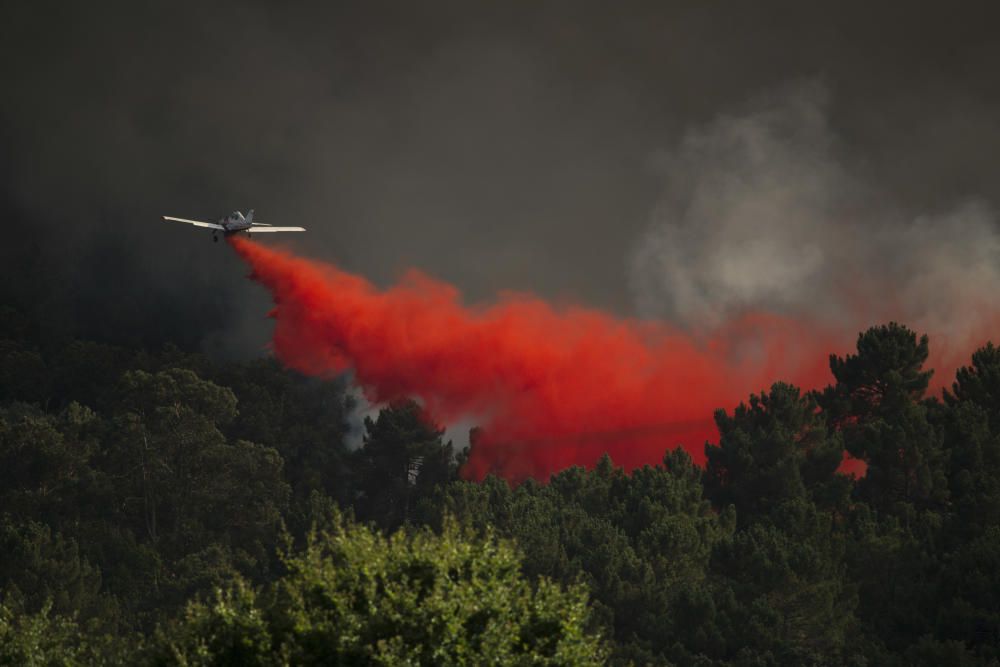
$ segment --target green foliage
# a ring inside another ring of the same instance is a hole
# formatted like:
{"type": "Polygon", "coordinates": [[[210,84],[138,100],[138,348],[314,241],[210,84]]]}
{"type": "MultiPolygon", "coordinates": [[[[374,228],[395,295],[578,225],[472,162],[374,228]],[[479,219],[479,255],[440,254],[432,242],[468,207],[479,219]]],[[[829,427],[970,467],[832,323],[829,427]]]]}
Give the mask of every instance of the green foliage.
{"type": "Polygon", "coordinates": [[[110,636],[82,632],[74,617],[66,617],[53,614],[49,605],[44,605],[36,614],[17,610],[0,601],[0,667],[64,667],[112,665],[125,665],[132,661],[133,655],[127,645],[110,636]]]}
{"type": "Polygon", "coordinates": [[[229,665],[290,665],[286,656],[276,655],[271,635],[262,611],[257,607],[257,595],[254,589],[241,579],[237,579],[225,589],[216,589],[213,600],[209,602],[192,601],[185,609],[182,619],[158,630],[152,646],[149,650],[145,661],[152,665],[182,665],[186,666],[229,665]]]}
{"type": "Polygon", "coordinates": [[[513,539],[525,552],[524,570],[529,574],[550,577],[566,584],[582,580],[594,592],[595,623],[616,640],[615,662],[652,660],[662,662],[668,655],[682,660],[716,640],[713,627],[702,627],[701,621],[711,614],[711,600],[703,585],[712,549],[733,528],[731,515],[717,516],[702,497],[699,471],[683,451],[669,453],[662,466],[646,466],[627,474],[604,457],[592,472],[573,467],[553,476],[546,486],[529,481],[512,490],[504,481],[489,477],[481,484],[461,482],[448,487],[441,505],[464,521],[482,531],[496,530],[499,534],[513,539]]]}
{"type": "Polygon", "coordinates": [[[769,664],[841,665],[855,652],[850,644],[856,624],[853,614],[857,602],[853,587],[847,577],[843,558],[844,544],[829,513],[819,511],[807,500],[785,503],[776,522],[756,522],[721,542],[713,554],[712,570],[717,578],[718,625],[730,651],[729,658],[734,659],[755,655],[769,664]]]}
{"type": "Polygon", "coordinates": [[[353,476],[344,440],[347,433],[347,413],[353,402],[345,396],[343,383],[301,378],[281,369],[275,359],[263,359],[221,368],[213,374],[213,381],[232,389],[238,400],[239,410],[234,421],[225,431],[229,437],[261,443],[276,450],[283,460],[283,475],[292,488],[294,501],[301,506],[315,490],[347,504],[353,497],[353,476]]]}
{"type": "Polygon", "coordinates": [[[48,371],[45,362],[38,350],[23,342],[5,339],[0,339],[0,401],[20,401],[34,403],[43,402],[50,395],[50,385],[48,371]]]}
{"type": "Polygon", "coordinates": [[[818,412],[814,396],[802,394],[797,387],[777,382],[767,394],[751,395],[749,404],[739,404],[731,417],[721,410],[716,413],[716,422],[720,435],[719,446],[706,446],[705,488],[717,506],[735,505],[742,524],[770,516],[785,503],[807,499],[829,508],[844,508],[849,490],[848,481],[835,473],[842,459],[843,446],[838,434],[828,434],[824,416],[818,412]]]}
{"type": "Polygon", "coordinates": [[[359,518],[374,521],[384,528],[393,529],[408,522],[418,504],[432,493],[436,487],[457,478],[457,466],[451,443],[442,442],[443,430],[430,423],[419,406],[413,400],[387,407],[381,411],[376,420],[366,417],[364,442],[355,459],[357,488],[360,494],[359,518]]]}
{"type": "Polygon", "coordinates": [[[945,404],[936,413],[937,421],[943,426],[949,457],[950,493],[954,509],[955,520],[952,525],[953,539],[963,541],[974,538],[994,526],[1000,526],[1000,350],[991,343],[974,352],[970,366],[959,369],[951,391],[944,394],[945,404]]]}
{"type": "Polygon", "coordinates": [[[51,514],[77,502],[91,479],[89,463],[96,447],[92,435],[95,416],[91,410],[73,403],[59,416],[43,413],[35,407],[12,403],[7,409],[0,408],[0,497],[6,511],[39,518],[49,518],[51,514]]]}
{"type": "MultiPolygon", "coordinates": [[[[105,407],[103,415],[73,401],[54,414],[16,402],[0,408],[0,505],[10,514],[1,526],[8,556],[0,567],[0,587],[35,610],[50,597],[59,613],[78,612],[86,619],[99,616],[109,627],[123,621],[128,627],[151,625],[160,611],[181,605],[195,592],[230,580],[238,571],[259,580],[275,565],[274,545],[288,507],[290,490],[282,475],[283,460],[274,449],[243,440],[229,440],[222,431],[236,416],[235,394],[186,369],[170,368],[155,372],[135,370],[83,392],[105,407]],[[11,516],[32,518],[14,523],[11,516]]],[[[59,358],[76,358],[87,346],[75,345],[59,358]]],[[[96,347],[100,358],[124,356],[96,347]]]]}
{"type": "Polygon", "coordinates": [[[935,634],[939,637],[949,638],[976,649],[984,656],[1000,661],[1000,526],[993,526],[974,539],[960,546],[949,555],[938,588],[935,634]]]}
{"type": "Polygon", "coordinates": [[[600,665],[602,650],[597,637],[584,631],[587,615],[586,593],[580,586],[565,589],[542,579],[534,589],[520,573],[519,560],[512,546],[492,539],[478,540],[462,534],[454,524],[448,523],[440,535],[424,530],[409,534],[400,530],[389,538],[362,526],[337,522],[332,531],[311,535],[303,552],[285,557],[288,572],[261,596],[241,581],[217,593],[213,601],[190,603],[182,620],[161,631],[151,655],[153,664],[213,665],[226,664],[268,665],[287,664],[423,665],[494,664],[551,665],[600,665]]]}
{"type": "Polygon", "coordinates": [[[7,514],[0,518],[0,551],[4,556],[0,563],[0,598],[16,604],[19,608],[35,611],[45,608],[54,608],[56,612],[66,614],[82,612],[89,616],[111,616],[114,612],[114,604],[102,591],[101,573],[82,555],[76,541],[58,533],[53,535],[50,526],[31,521],[18,524],[7,514]]]}
{"type": "Polygon", "coordinates": [[[84,653],[80,645],[80,634],[76,624],[69,620],[50,616],[50,607],[46,606],[35,614],[16,614],[5,605],[0,605],[0,665],[31,667],[68,666],[83,664],[84,653]]]}
{"type": "Polygon", "coordinates": [[[946,458],[940,433],[928,419],[928,407],[922,400],[933,371],[922,370],[928,355],[928,340],[925,335],[918,340],[916,334],[901,325],[892,323],[886,326],[874,327],[859,335],[856,353],[842,358],[832,355],[830,365],[837,384],[826,389],[821,398],[821,405],[830,419],[843,434],[846,449],[854,456],[867,462],[867,473],[858,486],[859,495],[880,511],[901,515],[912,509],[940,509],[947,500],[946,458]]]}
{"type": "Polygon", "coordinates": [[[926,335],[917,338],[916,333],[899,324],[893,322],[887,325],[872,327],[858,336],[856,353],[842,358],[836,355],[830,357],[831,370],[838,383],[837,388],[847,391],[843,396],[851,401],[851,414],[863,418],[882,409],[893,409],[909,399],[919,399],[927,389],[933,371],[926,371],[922,368],[929,354],[929,341],[926,335]]]}
{"type": "Polygon", "coordinates": [[[990,343],[976,352],[940,401],[929,397],[928,340],[895,323],[862,332],[855,353],[831,358],[834,385],[808,394],[781,382],[729,411],[716,412],[719,442],[707,446],[704,472],[681,451],[668,452],[661,464],[625,472],[604,456],[592,469],[574,468],[515,487],[491,476],[478,484],[457,479],[462,459],[414,402],[391,405],[366,422],[363,446],[352,453],[345,444],[351,404],[344,383],[302,378],[269,359],[221,364],[171,346],[155,352],[43,335],[48,328],[0,308],[0,664],[355,664],[513,664],[756,665],[997,665],[1000,658],[1000,350],[990,343]],[[856,480],[836,472],[844,450],[868,463],[868,474],[856,480]]]}

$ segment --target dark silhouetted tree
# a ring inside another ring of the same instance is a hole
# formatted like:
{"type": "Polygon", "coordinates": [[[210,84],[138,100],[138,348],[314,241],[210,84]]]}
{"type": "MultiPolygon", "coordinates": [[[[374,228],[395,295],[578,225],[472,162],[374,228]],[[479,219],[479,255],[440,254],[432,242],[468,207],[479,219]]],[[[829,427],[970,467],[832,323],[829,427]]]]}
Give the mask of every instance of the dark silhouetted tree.
{"type": "Polygon", "coordinates": [[[443,430],[430,422],[419,405],[412,401],[405,401],[388,407],[380,411],[377,419],[365,418],[364,444],[356,454],[357,483],[360,494],[356,507],[359,518],[374,521],[383,528],[394,529],[410,520],[420,500],[431,496],[438,485],[444,484],[456,478],[458,465],[450,442],[446,443],[442,440],[443,430]]]}
{"type": "Polygon", "coordinates": [[[842,458],[843,445],[839,435],[830,433],[813,397],[788,384],[775,383],[767,394],[751,395],[748,403],[741,403],[730,416],[722,409],[714,416],[720,434],[719,445],[707,445],[705,483],[707,492],[718,508],[734,504],[741,525],[767,517],[787,502],[808,499],[827,508],[845,508],[850,482],[836,473],[842,458]]]}
{"type": "Polygon", "coordinates": [[[843,436],[846,449],[854,456],[867,462],[867,473],[858,484],[858,495],[879,511],[904,515],[912,509],[942,508],[948,499],[945,453],[940,432],[928,420],[928,407],[923,400],[932,372],[922,369],[928,355],[928,339],[896,323],[870,328],[858,337],[856,353],[842,357],[831,355],[830,364],[836,383],[821,394],[820,403],[827,417],[843,436]]]}

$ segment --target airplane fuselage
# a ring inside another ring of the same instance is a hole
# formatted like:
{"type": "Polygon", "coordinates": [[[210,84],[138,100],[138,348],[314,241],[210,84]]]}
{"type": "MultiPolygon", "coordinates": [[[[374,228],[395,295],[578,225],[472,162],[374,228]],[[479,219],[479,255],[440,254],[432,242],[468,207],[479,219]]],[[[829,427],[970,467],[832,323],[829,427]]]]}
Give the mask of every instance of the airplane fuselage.
{"type": "Polygon", "coordinates": [[[239,211],[235,211],[223,217],[218,220],[218,224],[223,227],[223,232],[227,235],[247,230],[252,227],[252,219],[247,218],[239,211]]]}

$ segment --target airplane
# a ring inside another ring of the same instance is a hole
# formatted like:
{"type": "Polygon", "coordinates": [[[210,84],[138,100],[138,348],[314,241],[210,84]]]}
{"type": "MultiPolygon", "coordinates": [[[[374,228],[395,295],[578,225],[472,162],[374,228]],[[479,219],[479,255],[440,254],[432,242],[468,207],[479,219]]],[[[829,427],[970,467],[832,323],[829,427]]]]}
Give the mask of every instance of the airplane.
{"type": "Polygon", "coordinates": [[[249,235],[253,233],[294,232],[304,232],[306,228],[295,226],[275,226],[263,223],[253,222],[254,210],[250,209],[245,216],[237,210],[221,218],[215,223],[193,220],[170,216],[162,216],[165,221],[175,221],[190,224],[198,227],[209,228],[213,230],[213,241],[218,242],[218,231],[222,231],[225,236],[227,236],[241,232],[245,232],[249,235]]]}

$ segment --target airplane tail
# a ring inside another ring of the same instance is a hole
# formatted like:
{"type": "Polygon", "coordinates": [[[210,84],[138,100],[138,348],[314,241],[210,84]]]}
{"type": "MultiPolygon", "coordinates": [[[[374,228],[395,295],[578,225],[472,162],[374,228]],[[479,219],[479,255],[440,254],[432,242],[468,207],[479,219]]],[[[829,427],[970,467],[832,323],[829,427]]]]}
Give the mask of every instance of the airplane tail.
{"type": "Polygon", "coordinates": [[[254,210],[250,209],[245,216],[245,221],[252,224],[252,222],[254,214],[254,210]]]}

